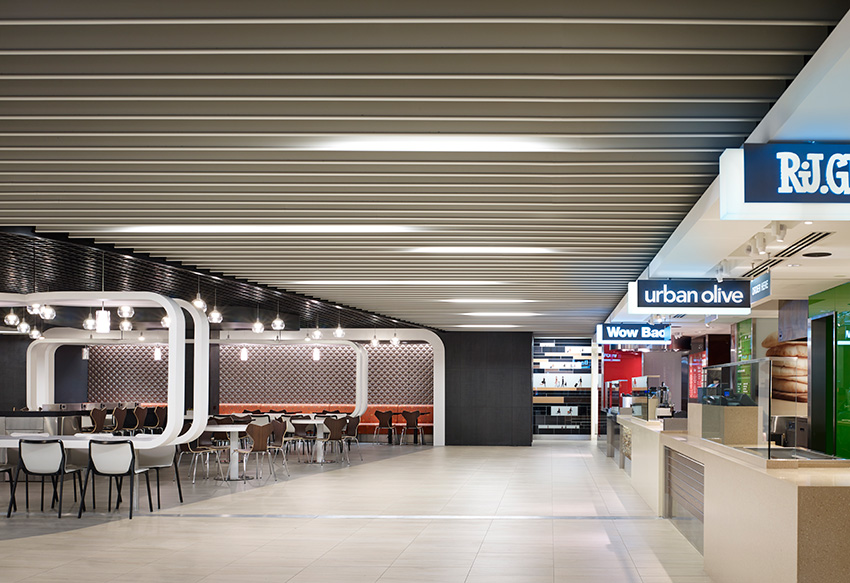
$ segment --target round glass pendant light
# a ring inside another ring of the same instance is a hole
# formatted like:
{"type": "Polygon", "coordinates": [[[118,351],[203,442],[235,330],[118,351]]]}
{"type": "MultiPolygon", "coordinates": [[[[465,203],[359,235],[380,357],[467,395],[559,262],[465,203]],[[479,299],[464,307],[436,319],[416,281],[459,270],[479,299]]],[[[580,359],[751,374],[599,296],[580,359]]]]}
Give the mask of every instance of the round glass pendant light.
{"type": "Polygon", "coordinates": [[[208,320],[210,323],[217,324],[221,323],[223,320],[223,316],[221,312],[214,306],[213,310],[208,313],[208,320]]]}
{"type": "Polygon", "coordinates": [[[124,305],[119,307],[117,311],[118,317],[125,319],[132,318],[135,312],[133,307],[128,305],[124,305]]]}
{"type": "Polygon", "coordinates": [[[313,349],[312,354],[312,360],[315,361],[319,361],[321,357],[320,349],[317,347],[313,349]]]}
{"type": "Polygon", "coordinates": [[[139,334],[138,340],[139,342],[143,342],[145,341],[145,337],[143,333],[143,332],[139,334]]]}
{"type": "Polygon", "coordinates": [[[52,320],[56,317],[56,313],[55,309],[48,305],[42,305],[39,309],[39,314],[43,320],[52,320]]]}
{"type": "Polygon", "coordinates": [[[89,315],[84,320],[82,326],[84,330],[90,331],[94,331],[96,328],[96,321],[91,311],[90,311],[89,315]]]}
{"type": "Polygon", "coordinates": [[[283,319],[282,320],[278,314],[275,319],[272,321],[271,325],[272,329],[276,331],[280,331],[285,329],[285,323],[283,319]]]}
{"type": "Polygon", "coordinates": [[[128,319],[123,319],[119,324],[119,329],[123,332],[127,332],[132,331],[133,327],[132,322],[128,319]]]}
{"type": "Polygon", "coordinates": [[[36,327],[32,327],[29,332],[29,335],[31,339],[39,339],[41,336],[41,331],[36,327]]]}
{"type": "Polygon", "coordinates": [[[304,341],[306,342],[310,342],[312,339],[309,333],[305,335],[304,341]]]}
{"type": "Polygon", "coordinates": [[[341,325],[337,325],[339,326],[334,330],[333,335],[336,338],[342,338],[345,336],[345,332],[342,328],[341,325]]]}
{"type": "Polygon", "coordinates": [[[167,315],[161,319],[161,326],[164,328],[169,328],[171,323],[170,317],[167,315]]]}
{"type": "Polygon", "coordinates": [[[371,340],[370,343],[373,347],[375,347],[379,346],[380,342],[377,338],[376,333],[371,340]]]}
{"type": "Polygon", "coordinates": [[[10,309],[9,313],[4,317],[4,322],[7,326],[16,327],[20,322],[20,317],[14,313],[14,309],[10,309]]]}
{"type": "Polygon", "coordinates": [[[24,334],[28,334],[30,331],[31,327],[29,323],[28,324],[25,320],[21,320],[23,321],[20,321],[16,328],[20,333],[24,334]]]}
{"type": "Polygon", "coordinates": [[[260,307],[258,303],[257,308],[257,319],[252,326],[252,332],[259,334],[264,332],[265,327],[260,318],[260,307]]]}
{"type": "Polygon", "coordinates": [[[400,341],[395,332],[394,333],[394,334],[391,340],[390,339],[390,344],[395,347],[399,346],[401,342],[400,341]]]}
{"type": "Polygon", "coordinates": [[[27,313],[31,315],[39,315],[40,304],[36,303],[34,303],[26,306],[27,313]]]}
{"type": "Polygon", "coordinates": [[[206,302],[201,298],[200,289],[201,279],[199,274],[198,279],[198,288],[196,297],[191,302],[193,306],[202,311],[206,313],[207,307],[206,302]]]}

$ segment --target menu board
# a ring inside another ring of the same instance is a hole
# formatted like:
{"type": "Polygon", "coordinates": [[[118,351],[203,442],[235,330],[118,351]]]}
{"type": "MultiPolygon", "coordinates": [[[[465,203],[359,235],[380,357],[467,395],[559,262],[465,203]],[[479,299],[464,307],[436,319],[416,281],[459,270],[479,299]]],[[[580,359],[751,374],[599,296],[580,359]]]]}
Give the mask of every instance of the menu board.
{"type": "MultiPolygon", "coordinates": [[[[736,342],[736,361],[743,361],[752,360],[753,356],[752,335],[752,319],[747,319],[736,324],[735,334],[736,342]]],[[[747,394],[751,396],[751,366],[738,366],[736,373],[736,392],[739,394],[747,394]]]]}
{"type": "Polygon", "coordinates": [[[688,394],[690,399],[697,399],[699,387],[703,386],[703,368],[706,363],[706,351],[700,351],[695,353],[690,354],[688,358],[689,362],[689,390],[688,394]]]}

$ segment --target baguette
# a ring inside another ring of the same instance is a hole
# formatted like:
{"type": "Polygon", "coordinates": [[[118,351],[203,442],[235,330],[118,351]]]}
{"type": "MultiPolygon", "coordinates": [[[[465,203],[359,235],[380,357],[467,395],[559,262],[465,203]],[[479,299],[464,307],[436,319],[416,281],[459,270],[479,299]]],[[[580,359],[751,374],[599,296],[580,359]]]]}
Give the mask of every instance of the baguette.
{"type": "Polygon", "coordinates": [[[773,391],[773,398],[786,401],[791,401],[801,403],[807,403],[807,393],[787,393],[779,391],[773,391]]]}
{"type": "Polygon", "coordinates": [[[786,342],[768,349],[766,353],[768,357],[774,356],[789,357],[807,357],[807,342],[786,342]]]}
{"type": "Polygon", "coordinates": [[[806,381],[802,381],[786,379],[779,379],[773,378],[773,388],[774,392],[793,393],[807,393],[808,389],[808,385],[806,381]]]}

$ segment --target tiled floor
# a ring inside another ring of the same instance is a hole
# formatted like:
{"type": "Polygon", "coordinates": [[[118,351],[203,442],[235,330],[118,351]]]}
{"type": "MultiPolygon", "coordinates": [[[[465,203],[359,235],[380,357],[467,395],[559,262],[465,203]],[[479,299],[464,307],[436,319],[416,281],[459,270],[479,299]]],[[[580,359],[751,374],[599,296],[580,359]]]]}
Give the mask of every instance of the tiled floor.
{"type": "Polygon", "coordinates": [[[211,479],[187,486],[187,503],[177,506],[170,477],[165,480],[165,508],[151,515],[144,504],[131,522],[125,514],[90,514],[82,519],[21,513],[0,522],[0,580],[36,582],[84,580],[88,583],[274,581],[295,583],[324,581],[367,582],[550,582],[709,583],[699,554],[669,522],[655,517],[629,484],[629,478],[590,441],[538,442],[531,448],[363,446],[366,461],[335,469],[293,464],[293,478],[226,485],[211,479]]]}

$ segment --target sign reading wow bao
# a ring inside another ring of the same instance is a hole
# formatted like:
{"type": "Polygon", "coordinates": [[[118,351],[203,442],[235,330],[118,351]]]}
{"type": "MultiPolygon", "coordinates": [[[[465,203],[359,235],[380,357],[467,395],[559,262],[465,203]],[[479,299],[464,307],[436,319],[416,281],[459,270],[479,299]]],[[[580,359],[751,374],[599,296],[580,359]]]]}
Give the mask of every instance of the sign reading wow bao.
{"type": "Polygon", "coordinates": [[[631,344],[669,344],[671,340],[671,329],[669,325],[636,324],[598,324],[597,329],[597,343],[610,345],[631,344]]]}
{"type": "Polygon", "coordinates": [[[850,144],[830,144],[792,143],[786,144],[745,145],[742,149],[728,149],[720,156],[720,218],[746,220],[850,220],[850,144]]]}
{"type": "Polygon", "coordinates": [[[682,280],[641,280],[629,283],[628,302],[629,313],[644,314],[697,314],[746,315],[750,313],[750,282],[746,280],[725,280],[721,283],[714,280],[701,280],[686,279],[682,280]]]}

